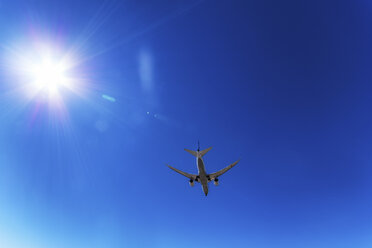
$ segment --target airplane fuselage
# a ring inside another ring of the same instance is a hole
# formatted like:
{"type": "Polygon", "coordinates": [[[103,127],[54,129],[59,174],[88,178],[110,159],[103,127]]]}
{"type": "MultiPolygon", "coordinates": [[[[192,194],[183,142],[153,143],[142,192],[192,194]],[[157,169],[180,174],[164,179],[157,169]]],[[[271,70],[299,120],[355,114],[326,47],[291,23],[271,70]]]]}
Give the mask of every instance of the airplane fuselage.
{"type": "Polygon", "coordinates": [[[197,159],[197,164],[199,177],[198,179],[202,186],[203,191],[205,194],[206,196],[208,193],[208,184],[209,180],[207,176],[208,174],[206,173],[204,164],[203,160],[201,156],[198,156],[197,159]]]}

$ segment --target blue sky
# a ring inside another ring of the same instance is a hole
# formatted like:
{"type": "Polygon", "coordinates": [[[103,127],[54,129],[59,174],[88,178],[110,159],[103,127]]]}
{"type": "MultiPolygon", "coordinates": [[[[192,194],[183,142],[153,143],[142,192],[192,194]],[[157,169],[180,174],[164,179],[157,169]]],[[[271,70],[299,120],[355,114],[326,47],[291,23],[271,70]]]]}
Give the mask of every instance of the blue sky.
{"type": "Polygon", "coordinates": [[[53,2],[41,1],[2,1],[0,7],[0,247],[12,248],[77,247],[173,247],[332,248],[368,248],[372,246],[371,118],[372,6],[369,1],[182,1],[67,1],[53,2]],[[40,43],[59,59],[67,57],[73,59],[67,73],[73,78],[73,87],[58,88],[57,96],[42,90],[30,98],[31,77],[24,71],[41,60],[40,43]],[[190,173],[196,173],[195,159],[182,148],[196,149],[198,139],[202,148],[214,147],[204,158],[207,171],[214,172],[240,158],[242,162],[220,178],[220,186],[210,185],[209,195],[205,197],[199,185],[193,188],[188,185],[188,180],[168,169],[166,163],[190,173]]]}

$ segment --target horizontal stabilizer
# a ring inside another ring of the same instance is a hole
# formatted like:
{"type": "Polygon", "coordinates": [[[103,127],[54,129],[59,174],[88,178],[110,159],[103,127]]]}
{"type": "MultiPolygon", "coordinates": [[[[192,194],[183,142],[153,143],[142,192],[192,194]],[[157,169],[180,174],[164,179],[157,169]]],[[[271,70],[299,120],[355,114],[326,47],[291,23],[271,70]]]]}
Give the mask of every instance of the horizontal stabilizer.
{"type": "Polygon", "coordinates": [[[203,157],[206,153],[212,149],[212,147],[210,147],[206,149],[198,152],[198,151],[193,151],[185,148],[184,150],[188,152],[193,155],[193,156],[198,157],[198,153],[200,154],[200,157],[203,157]]]}
{"type": "Polygon", "coordinates": [[[195,151],[190,150],[185,148],[184,150],[188,152],[194,156],[197,157],[197,152],[195,151]]]}
{"type": "Polygon", "coordinates": [[[201,156],[203,156],[209,151],[213,148],[211,147],[208,148],[204,150],[200,151],[201,156]]]}

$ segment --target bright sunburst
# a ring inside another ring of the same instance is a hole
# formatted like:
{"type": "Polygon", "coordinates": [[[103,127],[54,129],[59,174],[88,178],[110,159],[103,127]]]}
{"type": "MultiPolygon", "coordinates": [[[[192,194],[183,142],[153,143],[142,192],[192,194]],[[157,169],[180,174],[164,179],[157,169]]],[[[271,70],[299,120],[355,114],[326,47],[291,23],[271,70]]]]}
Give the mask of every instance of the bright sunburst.
{"type": "Polygon", "coordinates": [[[2,69],[6,69],[6,71],[9,75],[8,80],[6,80],[8,92],[6,94],[13,99],[13,103],[18,102],[20,107],[24,107],[29,104],[34,107],[33,113],[38,115],[43,113],[39,109],[46,109],[53,112],[47,116],[57,117],[58,119],[63,120],[68,117],[68,98],[75,96],[85,97],[87,90],[84,86],[86,86],[82,75],[82,65],[77,61],[80,61],[76,54],[71,51],[75,49],[68,49],[59,42],[53,41],[50,39],[42,40],[39,38],[36,40],[32,39],[27,41],[25,40],[20,44],[13,43],[5,48],[7,52],[3,58],[2,69]]]}
{"type": "Polygon", "coordinates": [[[58,61],[54,61],[50,58],[47,57],[42,59],[38,64],[36,64],[31,68],[30,75],[33,81],[32,83],[36,90],[41,91],[47,91],[49,95],[53,95],[58,94],[61,87],[69,87],[71,79],[68,78],[67,73],[68,65],[58,61]]]}
{"type": "Polygon", "coordinates": [[[22,80],[27,86],[29,95],[31,93],[33,97],[42,96],[47,95],[50,103],[61,100],[62,96],[63,90],[69,90],[73,91],[77,89],[78,80],[76,80],[76,75],[71,75],[71,70],[73,66],[73,62],[66,57],[68,56],[63,56],[49,47],[44,49],[29,57],[23,58],[19,64],[23,69],[22,80]]]}
{"type": "Polygon", "coordinates": [[[35,43],[37,44],[31,44],[27,47],[22,46],[9,49],[8,59],[7,61],[8,67],[13,75],[13,85],[22,90],[30,101],[41,98],[48,99],[48,103],[53,103],[63,100],[63,96],[66,91],[71,91],[80,95],[79,89],[81,88],[81,81],[76,74],[76,70],[74,68],[76,64],[71,53],[62,52],[59,46],[51,43],[47,44],[35,43]]]}

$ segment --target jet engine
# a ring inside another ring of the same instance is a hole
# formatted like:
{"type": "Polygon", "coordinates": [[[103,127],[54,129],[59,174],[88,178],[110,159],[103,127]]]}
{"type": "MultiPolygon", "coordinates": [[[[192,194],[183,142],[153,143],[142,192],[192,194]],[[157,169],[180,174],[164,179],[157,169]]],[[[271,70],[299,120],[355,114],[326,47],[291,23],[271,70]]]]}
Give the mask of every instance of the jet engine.
{"type": "Polygon", "coordinates": [[[218,178],[215,178],[214,181],[214,185],[217,185],[215,186],[219,185],[219,183],[218,178]]]}
{"type": "Polygon", "coordinates": [[[192,180],[190,180],[189,183],[192,188],[194,185],[194,181],[192,180]]]}

